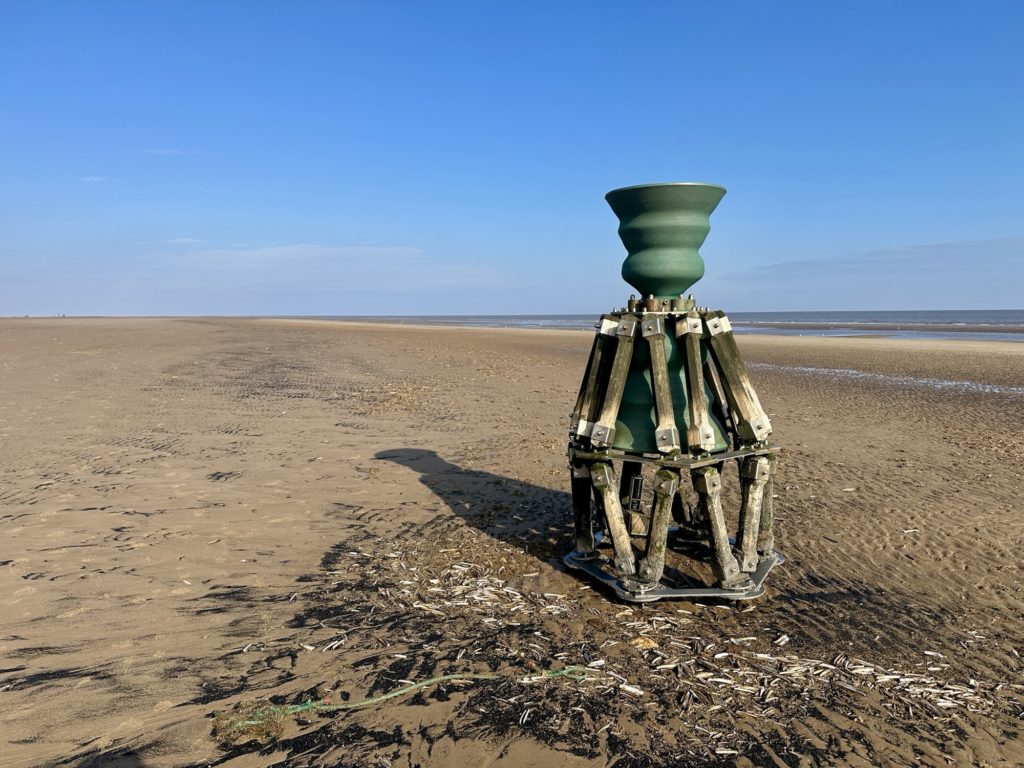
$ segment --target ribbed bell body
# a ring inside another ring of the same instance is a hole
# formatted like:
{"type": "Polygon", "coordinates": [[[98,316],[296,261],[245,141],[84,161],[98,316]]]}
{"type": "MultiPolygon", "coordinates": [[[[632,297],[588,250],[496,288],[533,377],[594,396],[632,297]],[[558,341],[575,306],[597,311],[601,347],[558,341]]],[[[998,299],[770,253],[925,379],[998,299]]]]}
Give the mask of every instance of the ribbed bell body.
{"type": "Polygon", "coordinates": [[[622,277],[638,290],[643,299],[651,295],[659,299],[669,299],[684,293],[704,275],[704,263],[698,251],[710,231],[710,216],[727,191],[718,185],[691,183],[667,183],[635,186],[617,189],[607,193],[606,200],[620,221],[618,233],[629,254],[622,266],[622,277]]]}

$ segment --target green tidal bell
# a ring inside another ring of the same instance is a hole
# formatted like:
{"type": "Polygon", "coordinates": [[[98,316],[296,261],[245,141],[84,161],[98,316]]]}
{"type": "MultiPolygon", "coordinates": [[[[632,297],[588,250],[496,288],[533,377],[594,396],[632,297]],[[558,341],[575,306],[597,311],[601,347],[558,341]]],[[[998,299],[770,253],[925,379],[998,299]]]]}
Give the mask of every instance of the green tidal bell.
{"type": "MultiPolygon", "coordinates": [[[[727,191],[722,186],[694,183],[665,183],[626,187],[610,191],[605,197],[620,222],[618,233],[629,253],[621,270],[623,278],[640,292],[642,299],[651,296],[664,301],[679,297],[704,275],[704,263],[698,251],[710,231],[710,216],[727,191]]],[[[650,368],[650,355],[644,344],[637,344],[634,350],[618,416],[613,447],[633,452],[657,452],[656,417],[650,368]]],[[[666,336],[665,347],[675,421],[683,434],[690,425],[684,362],[676,344],[666,336]]],[[[723,427],[713,413],[708,413],[714,436],[713,452],[725,450],[728,446],[723,427]]],[[[706,382],[704,387],[708,403],[714,403],[714,397],[706,382]]],[[[702,354],[706,359],[707,351],[702,343],[702,354]]]]}
{"type": "Polygon", "coordinates": [[[670,299],[684,293],[704,275],[704,263],[698,251],[710,231],[710,217],[727,190],[717,185],[694,183],[663,183],[620,188],[607,193],[606,200],[620,221],[618,233],[629,254],[622,266],[622,277],[638,290],[642,298],[670,299]]]}
{"type": "Polygon", "coordinates": [[[646,602],[666,598],[747,600],[764,594],[763,582],[769,571],[784,560],[775,550],[773,492],[777,448],[768,441],[773,429],[745,367],[729,316],[684,295],[705,273],[699,250],[710,230],[710,216],[726,192],[721,186],[694,183],[669,183],[626,187],[610,191],[605,197],[619,221],[619,233],[628,253],[621,274],[641,295],[600,317],[570,422],[568,451],[576,548],[562,560],[569,567],[587,574],[628,602],[646,602]],[[738,483],[735,537],[725,512],[723,473],[734,461],[737,471],[730,483],[738,483]],[[686,559],[702,562],[702,573],[686,570],[686,559]],[[707,547],[691,546],[700,539],[707,547]]]}

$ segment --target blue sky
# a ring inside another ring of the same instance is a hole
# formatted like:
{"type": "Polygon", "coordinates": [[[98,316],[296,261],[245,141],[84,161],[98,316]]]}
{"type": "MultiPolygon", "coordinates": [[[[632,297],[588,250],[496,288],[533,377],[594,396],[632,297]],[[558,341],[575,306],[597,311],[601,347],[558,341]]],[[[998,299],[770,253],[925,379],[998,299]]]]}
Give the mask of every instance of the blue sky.
{"type": "Polygon", "coordinates": [[[598,313],[621,304],[630,290],[618,275],[624,253],[603,194],[614,187],[656,181],[709,181],[728,187],[705,245],[706,277],[694,289],[701,302],[734,310],[1019,308],[1024,278],[1024,5],[1018,3],[504,2],[56,2],[7,0],[0,10],[0,314],[271,314],[598,313]]]}

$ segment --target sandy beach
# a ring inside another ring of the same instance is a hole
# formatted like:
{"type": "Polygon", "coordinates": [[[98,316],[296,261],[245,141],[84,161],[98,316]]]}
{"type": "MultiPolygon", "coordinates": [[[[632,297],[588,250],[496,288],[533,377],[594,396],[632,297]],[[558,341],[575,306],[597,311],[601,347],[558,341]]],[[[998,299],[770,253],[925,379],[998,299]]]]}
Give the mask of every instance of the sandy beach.
{"type": "Polygon", "coordinates": [[[664,602],[641,606],[618,602],[560,565],[572,542],[565,449],[568,418],[591,341],[589,332],[450,329],[276,319],[0,319],[0,766],[34,766],[478,766],[1018,766],[1024,764],[1024,343],[742,336],[738,340],[782,447],[776,504],[778,545],[788,560],[770,575],[766,597],[741,605],[664,602]],[[368,706],[286,714],[263,729],[225,728],[226,718],[262,701],[338,708],[449,674],[459,675],[368,706]]]}

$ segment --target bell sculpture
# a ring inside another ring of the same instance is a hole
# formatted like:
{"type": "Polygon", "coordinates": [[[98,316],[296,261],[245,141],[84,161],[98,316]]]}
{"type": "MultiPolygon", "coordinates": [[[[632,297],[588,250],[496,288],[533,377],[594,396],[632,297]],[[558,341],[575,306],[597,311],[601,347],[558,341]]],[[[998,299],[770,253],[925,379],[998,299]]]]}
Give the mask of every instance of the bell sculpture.
{"type": "Polygon", "coordinates": [[[626,307],[601,317],[571,420],[569,455],[576,547],[563,561],[606,584],[623,600],[643,602],[672,597],[744,599],[760,597],[767,572],[784,558],[774,550],[772,493],[777,448],[768,442],[772,428],[755,392],[738,351],[729,319],[723,312],[700,307],[685,292],[705,274],[699,250],[710,229],[709,218],[727,190],[717,185],[692,183],[662,183],[611,190],[605,197],[620,222],[618,232],[628,252],[621,274],[643,298],[631,296],[626,307]],[[739,495],[738,530],[731,538],[722,499],[724,469],[734,463],[738,468],[739,495]],[[601,552],[610,543],[611,558],[601,552]]]}

